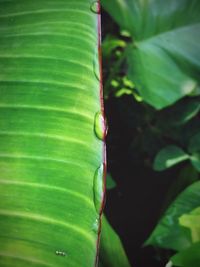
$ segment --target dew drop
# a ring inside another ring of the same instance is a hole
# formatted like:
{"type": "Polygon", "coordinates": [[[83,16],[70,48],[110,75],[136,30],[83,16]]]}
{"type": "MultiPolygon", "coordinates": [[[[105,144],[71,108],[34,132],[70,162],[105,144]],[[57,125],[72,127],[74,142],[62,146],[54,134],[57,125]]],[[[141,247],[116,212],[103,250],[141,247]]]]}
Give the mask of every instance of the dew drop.
{"type": "Polygon", "coordinates": [[[93,69],[95,76],[98,81],[100,81],[100,72],[99,61],[98,54],[96,51],[95,54],[93,64],[93,69]]]}
{"type": "Polygon", "coordinates": [[[95,115],[94,124],[94,129],[95,135],[96,135],[98,139],[103,140],[104,138],[105,130],[106,126],[105,128],[105,123],[104,118],[101,112],[97,112],[95,115]]]}
{"type": "Polygon", "coordinates": [[[100,164],[102,165],[95,171],[93,183],[93,191],[94,205],[96,209],[97,214],[101,214],[102,210],[102,204],[104,196],[104,164],[100,164]]]}
{"type": "Polygon", "coordinates": [[[62,257],[66,256],[66,252],[57,250],[56,252],[55,252],[57,256],[64,256],[62,257]]]}
{"type": "Polygon", "coordinates": [[[98,233],[99,229],[99,219],[96,219],[93,225],[92,230],[96,233],[98,233]]]}
{"type": "Polygon", "coordinates": [[[91,11],[97,14],[101,13],[100,12],[100,3],[97,1],[93,1],[95,2],[92,2],[90,7],[91,11]]]}

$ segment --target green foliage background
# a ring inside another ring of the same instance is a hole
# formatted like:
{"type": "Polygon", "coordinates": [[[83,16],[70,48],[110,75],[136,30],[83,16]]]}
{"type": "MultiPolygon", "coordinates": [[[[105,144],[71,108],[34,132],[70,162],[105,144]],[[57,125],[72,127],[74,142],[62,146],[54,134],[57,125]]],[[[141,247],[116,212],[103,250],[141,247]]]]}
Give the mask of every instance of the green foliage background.
{"type": "Polygon", "coordinates": [[[168,260],[168,266],[173,266],[195,267],[200,266],[199,249],[200,234],[199,230],[200,220],[199,214],[200,200],[199,176],[200,168],[200,93],[199,87],[200,77],[200,2],[196,0],[163,1],[159,0],[150,1],[128,0],[117,1],[113,0],[101,0],[103,7],[110,16],[103,29],[103,59],[104,89],[105,101],[109,103],[114,99],[118,101],[121,116],[131,131],[123,136],[129,140],[129,150],[123,153],[131,154],[135,164],[140,164],[161,173],[160,177],[164,176],[168,169],[174,168],[176,175],[163,204],[163,211],[157,225],[145,244],[159,248],[163,248],[169,251],[168,260]]]}

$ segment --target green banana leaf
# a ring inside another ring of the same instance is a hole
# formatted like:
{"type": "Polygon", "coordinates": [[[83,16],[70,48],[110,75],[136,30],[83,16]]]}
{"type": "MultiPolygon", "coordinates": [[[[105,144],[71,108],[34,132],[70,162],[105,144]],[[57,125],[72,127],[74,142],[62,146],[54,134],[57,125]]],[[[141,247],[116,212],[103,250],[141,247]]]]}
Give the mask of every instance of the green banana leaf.
{"type": "Polygon", "coordinates": [[[0,267],[43,267],[47,266],[58,267],[90,267],[95,265],[99,236],[99,225],[104,189],[103,179],[104,167],[104,147],[103,140],[104,132],[99,75],[98,49],[99,5],[91,0],[33,0],[0,0],[0,152],[0,267]]]}
{"type": "Polygon", "coordinates": [[[178,196],[165,212],[158,224],[155,228],[151,235],[145,243],[147,245],[151,245],[160,247],[167,248],[179,251],[188,248],[192,243],[192,239],[191,234],[189,228],[184,227],[179,224],[179,219],[182,215],[190,212],[199,206],[200,202],[200,180],[187,187],[182,193],[181,192],[178,196]]]}
{"type": "Polygon", "coordinates": [[[132,37],[133,41],[126,52],[125,51],[129,67],[128,70],[129,77],[135,84],[143,99],[148,103],[158,109],[168,106],[184,96],[196,93],[199,88],[199,78],[198,73],[200,69],[200,14],[200,0],[170,0],[166,1],[162,0],[147,1],[135,0],[102,0],[103,6],[118,24],[122,30],[125,29],[129,31],[132,37]]]}
{"type": "Polygon", "coordinates": [[[100,262],[99,267],[129,267],[131,266],[129,262],[125,252],[121,241],[119,237],[112,228],[104,215],[102,218],[102,230],[100,244],[100,262]]]}

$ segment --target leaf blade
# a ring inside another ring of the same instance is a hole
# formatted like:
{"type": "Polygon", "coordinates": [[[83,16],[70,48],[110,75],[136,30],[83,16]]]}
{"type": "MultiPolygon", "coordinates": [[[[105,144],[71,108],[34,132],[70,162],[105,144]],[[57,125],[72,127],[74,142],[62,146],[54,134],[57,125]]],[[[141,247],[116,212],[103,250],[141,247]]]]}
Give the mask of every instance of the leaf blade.
{"type": "Polygon", "coordinates": [[[0,75],[0,172],[1,195],[0,200],[0,240],[0,266],[8,266],[64,266],[94,266],[96,259],[98,233],[93,229],[99,214],[95,211],[93,188],[94,176],[95,172],[103,162],[103,142],[96,137],[94,131],[95,113],[101,111],[100,94],[100,85],[94,73],[94,61],[98,72],[98,15],[90,10],[91,1],[78,0],[74,2],[59,0],[55,2],[49,1],[26,1],[20,0],[16,2],[0,1],[0,64],[2,71],[0,75]]]}
{"type": "Polygon", "coordinates": [[[163,149],[159,151],[155,158],[153,168],[157,171],[161,171],[171,167],[179,163],[188,159],[189,157],[182,149],[178,147],[173,145],[170,145],[163,148],[163,149]]]}
{"type": "Polygon", "coordinates": [[[198,86],[199,82],[199,78],[195,73],[199,71],[200,67],[199,49],[198,45],[199,41],[199,33],[200,26],[199,16],[200,6],[197,0],[190,1],[186,0],[181,0],[176,3],[173,1],[164,2],[159,0],[149,2],[136,0],[135,1],[125,0],[116,2],[113,0],[109,1],[102,1],[104,7],[119,25],[123,29],[127,29],[132,34],[133,42],[127,54],[127,59],[129,66],[129,77],[134,83],[145,101],[157,109],[163,108],[172,104],[181,98],[194,92],[198,86]]]}
{"type": "Polygon", "coordinates": [[[189,186],[180,194],[178,196],[165,212],[160,221],[157,225],[149,238],[145,243],[147,245],[153,245],[158,246],[164,248],[168,248],[180,251],[181,250],[189,247],[192,243],[190,232],[185,228],[181,227],[178,220],[180,216],[191,211],[199,206],[200,197],[199,190],[200,186],[200,182],[198,181],[189,186]]]}

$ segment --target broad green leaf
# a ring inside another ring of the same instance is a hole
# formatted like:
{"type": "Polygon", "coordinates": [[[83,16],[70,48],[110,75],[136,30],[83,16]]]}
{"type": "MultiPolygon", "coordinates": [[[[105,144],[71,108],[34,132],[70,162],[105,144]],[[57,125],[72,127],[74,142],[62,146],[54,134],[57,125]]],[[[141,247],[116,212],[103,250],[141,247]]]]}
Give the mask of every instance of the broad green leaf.
{"type": "Polygon", "coordinates": [[[159,113],[159,126],[166,129],[166,128],[173,127],[179,127],[184,124],[185,124],[197,115],[200,110],[200,100],[196,98],[191,98],[187,99],[184,99],[180,101],[179,101],[174,105],[164,109],[159,113]]]}
{"type": "Polygon", "coordinates": [[[191,138],[188,149],[191,154],[196,152],[200,152],[200,133],[195,134],[192,138],[191,138]]]}
{"type": "Polygon", "coordinates": [[[122,244],[120,239],[108,222],[105,216],[103,216],[102,225],[102,229],[100,245],[100,261],[103,267],[130,267],[130,264],[126,255],[122,244]]]}
{"type": "Polygon", "coordinates": [[[188,149],[191,154],[191,157],[190,158],[191,162],[196,169],[200,172],[200,133],[198,133],[194,135],[190,140],[188,149]]]}
{"type": "Polygon", "coordinates": [[[196,153],[190,157],[191,162],[195,169],[196,168],[200,173],[200,153],[196,154],[198,153],[196,153]]]}
{"type": "Polygon", "coordinates": [[[171,167],[179,163],[188,159],[189,157],[182,149],[176,146],[172,145],[171,145],[162,149],[156,156],[154,162],[154,170],[159,171],[161,171],[171,167]]]}
{"type": "Polygon", "coordinates": [[[116,183],[113,179],[111,175],[112,174],[107,173],[106,178],[106,189],[110,190],[111,189],[115,188],[116,187],[116,183]]]}
{"type": "Polygon", "coordinates": [[[193,242],[197,242],[200,241],[200,207],[198,207],[188,214],[184,214],[179,218],[179,222],[181,226],[187,227],[189,228],[191,232],[192,240],[193,242]]]}
{"type": "Polygon", "coordinates": [[[127,52],[127,58],[129,66],[129,77],[132,79],[144,100],[158,109],[168,106],[184,96],[192,94],[198,86],[199,82],[199,78],[196,74],[200,68],[200,37],[199,33],[200,29],[200,4],[199,0],[181,0],[177,1],[171,0],[167,1],[159,0],[150,1],[132,0],[122,0],[118,1],[114,0],[101,0],[104,7],[119,25],[123,29],[128,30],[131,34],[133,39],[133,43],[129,48],[127,52]]]}
{"type": "Polygon", "coordinates": [[[103,142],[98,138],[103,136],[103,125],[101,113],[98,53],[98,5],[91,0],[33,0],[19,0],[15,1],[5,0],[0,0],[0,155],[0,267],[46,266],[53,267],[90,267],[95,265],[98,234],[99,220],[103,190],[102,180],[103,158],[103,142]]]}
{"type": "Polygon", "coordinates": [[[180,194],[178,196],[165,212],[158,224],[145,244],[150,245],[158,246],[164,248],[168,248],[176,250],[181,250],[189,247],[192,243],[190,232],[187,228],[180,226],[179,221],[179,217],[184,214],[188,213],[199,206],[200,200],[200,181],[194,183],[188,187],[180,194]]]}
{"type": "Polygon", "coordinates": [[[172,266],[189,267],[196,267],[200,266],[200,242],[196,243],[195,243],[190,247],[189,248],[178,253],[174,256],[171,258],[171,262],[175,265],[172,266]]]}
{"type": "Polygon", "coordinates": [[[177,106],[175,105],[173,110],[171,110],[171,115],[175,116],[172,123],[177,126],[181,125],[182,124],[186,123],[198,114],[200,110],[200,105],[199,100],[195,100],[191,101],[187,101],[189,102],[185,104],[187,105],[181,106],[182,105],[177,106]]]}
{"type": "Polygon", "coordinates": [[[162,206],[163,208],[161,209],[165,210],[171,203],[177,195],[181,193],[184,189],[193,183],[199,181],[199,174],[197,170],[188,162],[188,164],[187,164],[181,168],[180,172],[176,178],[177,179],[174,179],[169,189],[165,198],[165,200],[162,206]]]}

